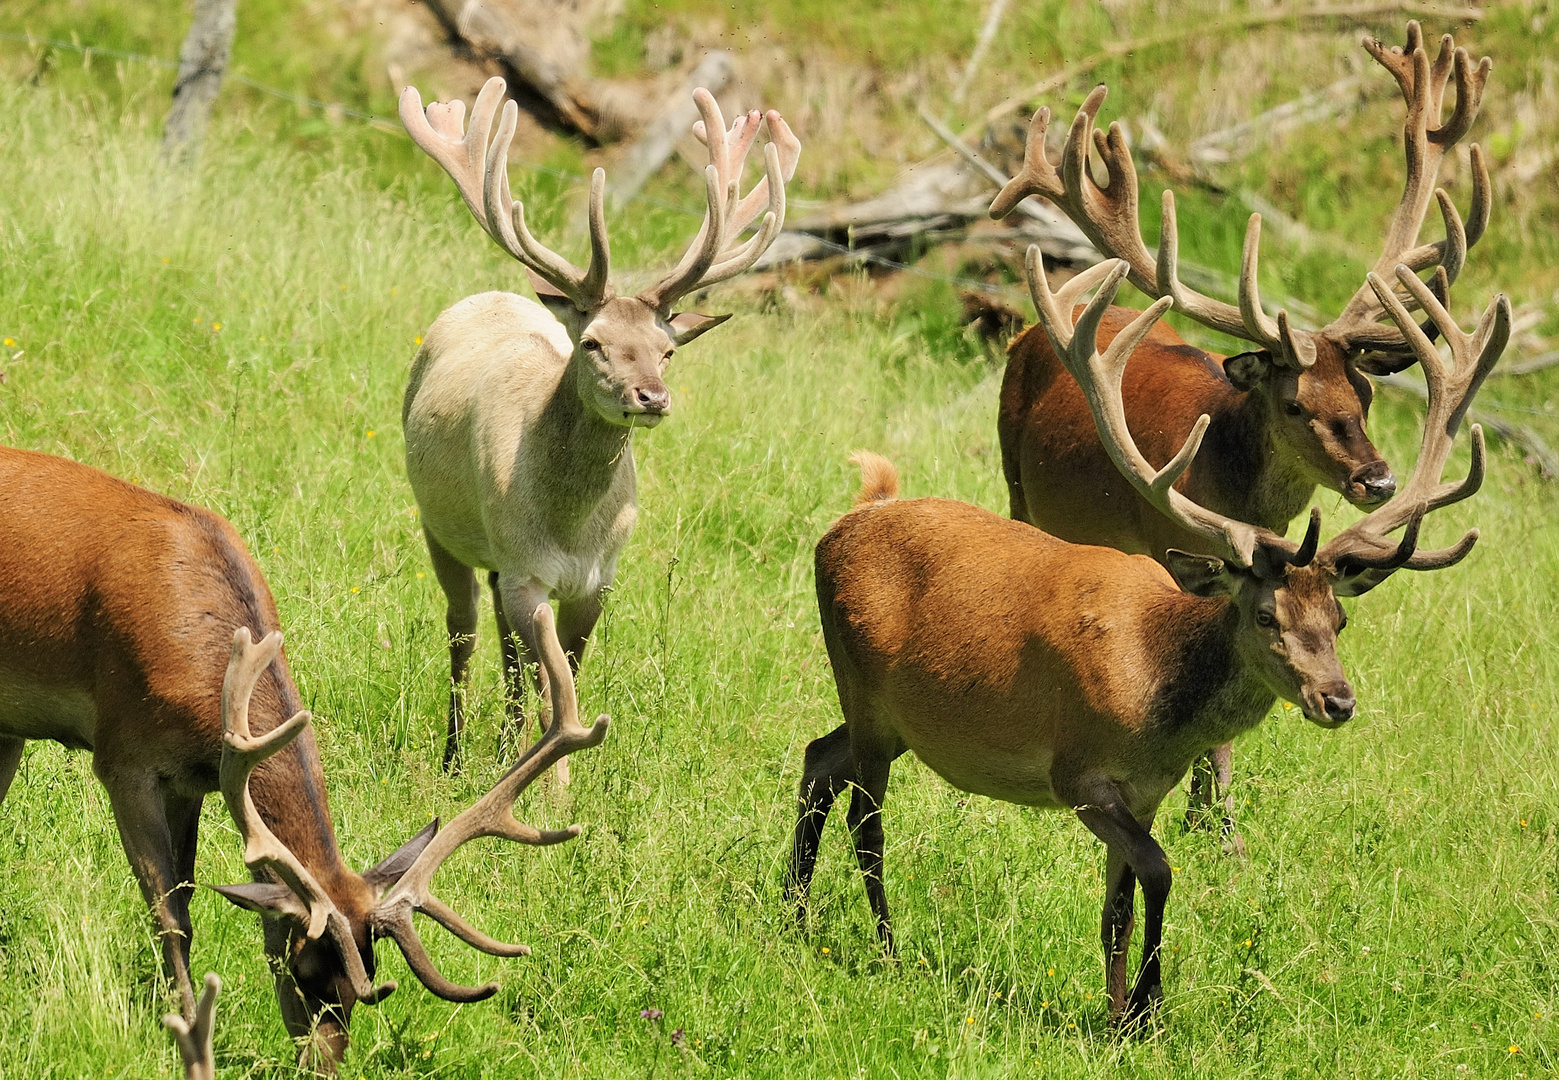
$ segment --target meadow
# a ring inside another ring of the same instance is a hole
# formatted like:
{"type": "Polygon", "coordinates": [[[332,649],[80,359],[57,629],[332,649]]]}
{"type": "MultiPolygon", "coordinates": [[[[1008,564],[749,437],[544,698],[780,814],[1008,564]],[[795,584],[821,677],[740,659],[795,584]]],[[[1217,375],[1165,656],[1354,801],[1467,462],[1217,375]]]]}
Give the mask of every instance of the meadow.
{"type": "MultiPolygon", "coordinates": [[[[1236,746],[1237,797],[1249,858],[1224,857],[1214,834],[1183,829],[1184,793],[1166,802],[1155,829],[1177,869],[1166,929],[1165,1005],[1147,1038],[1121,1041],[1107,1033],[1098,929],[1104,850],[1075,819],[962,795],[907,757],[896,766],[887,801],[887,886],[902,957],[890,963],[878,947],[840,814],[825,833],[810,931],[799,933],[781,893],[803,747],[840,722],[812,589],[812,546],[856,489],[848,453],[868,446],[898,463],[906,494],[952,497],[1006,512],[993,417],[1000,371],[957,326],[951,285],[929,278],[887,304],[867,277],[846,272],[816,295],[728,289],[706,302],[738,317],[677,354],[669,421],[637,437],[641,517],[581,676],[581,715],[611,714],[609,740],[574,758],[572,786],[529,791],[517,812],[538,826],[585,825],[581,839],[552,849],[470,844],[438,876],[437,892],[492,935],[530,943],[534,956],[499,961],[428,930],[435,960],[457,982],[501,981],[495,999],[457,1007],[423,992],[392,946],[379,947],[380,973],[403,987],[378,1007],[357,1009],[343,1077],[707,1077],[1534,1076],[1559,1066],[1559,755],[1551,733],[1558,704],[1559,489],[1499,442],[1481,495],[1437,514],[1423,542],[1438,544],[1477,524],[1483,541],[1456,569],[1398,577],[1350,605],[1340,653],[1361,702],[1355,722],[1324,732],[1284,706],[1236,746]]],[[[363,129],[340,141],[279,138],[266,110],[238,111],[192,180],[159,172],[155,150],[166,79],[123,66],[109,75],[0,81],[0,370],[4,442],[71,457],[228,516],[275,590],[294,674],[315,719],[339,835],[350,862],[366,867],[426,824],[464,808],[500,776],[498,646],[483,616],[465,773],[441,773],[447,670],[442,611],[403,468],[399,413],[406,371],[422,330],[452,301],[494,287],[524,291],[522,273],[482,236],[441,174],[393,135],[363,129]]],[[[168,1077],[177,1071],[150,925],[87,755],[33,742],[0,813],[0,1077],[168,1077]]],[[[296,1076],[253,917],[204,890],[194,899],[193,971],[222,974],[216,1058],[222,1078],[296,1076]]],[[[1465,323],[1497,286],[1540,301],[1553,286],[1553,220],[1539,207],[1497,219],[1455,296],[1465,323]]],[[[651,267],[692,230],[674,210],[638,208],[611,220],[618,265],[651,267]]],[[[1346,296],[1364,263],[1317,271],[1320,255],[1296,251],[1273,278],[1324,308],[1346,296]]],[[[237,835],[219,799],[206,801],[198,881],[245,880],[237,835]]],[[[1382,393],[1371,416],[1374,438],[1400,470],[1418,446],[1414,402],[1382,393]]],[[[1190,198],[1200,258],[1236,265],[1239,213],[1190,198]]],[[[512,169],[517,185],[541,210],[539,235],[559,235],[577,207],[578,188],[512,169]]],[[[1486,390],[1543,407],[1552,381],[1486,390]]],[[[1372,207],[1347,209],[1339,228],[1386,214],[1396,174],[1372,207]]],[[[1336,495],[1322,494],[1327,533],[1353,514],[1336,495]]]]}

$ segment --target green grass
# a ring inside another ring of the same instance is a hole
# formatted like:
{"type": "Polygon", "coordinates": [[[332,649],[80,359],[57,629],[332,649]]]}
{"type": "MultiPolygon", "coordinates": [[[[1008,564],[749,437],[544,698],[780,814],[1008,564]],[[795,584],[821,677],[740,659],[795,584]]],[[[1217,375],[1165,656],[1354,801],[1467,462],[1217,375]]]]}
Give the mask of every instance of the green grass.
{"type": "MultiPolygon", "coordinates": [[[[428,929],[435,958],[454,979],[502,981],[492,1001],[458,1008],[431,997],[383,945],[380,971],[404,987],[379,1007],[357,1011],[345,1077],[1529,1076],[1555,1067],[1559,776],[1551,730],[1559,699],[1552,607],[1559,583],[1558,493],[1500,445],[1481,496],[1438,515],[1429,543],[1476,522],[1485,539],[1466,564],[1436,575],[1403,574],[1354,604],[1341,651],[1362,703],[1358,722],[1324,733],[1283,709],[1239,744],[1235,767],[1249,861],[1222,858],[1212,837],[1181,831],[1182,795],[1167,802],[1157,828],[1178,871],[1169,911],[1165,1010],[1152,1038],[1123,1044],[1105,1035],[1098,925],[1103,851],[1075,820],[964,796],[906,759],[889,785],[887,878],[903,963],[882,960],[841,822],[826,832],[812,932],[798,935],[779,894],[803,747],[839,722],[811,593],[811,547],[856,486],[845,455],[868,445],[899,463],[907,494],[959,497],[1001,511],[1005,500],[994,436],[995,377],[950,329],[951,295],[935,284],[888,308],[863,281],[839,280],[819,307],[737,301],[738,319],[678,354],[673,420],[639,439],[642,515],[582,678],[583,710],[613,714],[611,738],[576,760],[571,789],[527,794],[520,814],[539,825],[585,824],[581,840],[549,851],[474,844],[437,879],[440,893],[490,933],[531,943],[532,958],[496,961],[428,929]]],[[[402,468],[397,411],[414,340],[443,307],[469,293],[521,282],[427,164],[388,184],[383,166],[326,140],[276,149],[263,115],[229,145],[215,139],[198,184],[183,189],[153,171],[159,95],[131,72],[112,87],[4,86],[0,135],[0,336],[9,337],[0,402],[6,443],[68,455],[228,515],[248,541],[277,595],[294,670],[317,725],[342,846],[354,864],[369,865],[435,816],[457,812],[496,778],[497,648],[484,621],[467,776],[440,775],[446,667],[441,614],[402,468]]],[[[0,1076],[167,1077],[176,1071],[150,929],[88,756],[34,743],[1,813],[0,1076]]],[[[222,1077],[294,1075],[252,917],[205,891],[194,902],[194,969],[223,975],[216,1051],[222,1077]]],[[[235,829],[210,799],[197,877],[212,884],[244,878],[235,829]]],[[[620,216],[611,226],[622,263],[643,266],[675,236],[674,220],[620,216]]],[[[1417,431],[1405,403],[1383,396],[1373,426],[1393,462],[1411,458],[1417,431]]],[[[1331,278],[1283,283],[1323,305],[1349,289],[1331,278]]],[[[1509,264],[1552,239],[1525,239],[1496,217],[1509,264]]],[[[1197,255],[1228,269],[1239,242],[1212,236],[1197,255]]],[[[1494,271],[1479,262],[1460,297],[1485,296],[1494,271]]],[[[554,202],[550,229],[570,220],[567,202],[554,202]]],[[[1348,515],[1327,495],[1328,523],[1348,515]]]]}

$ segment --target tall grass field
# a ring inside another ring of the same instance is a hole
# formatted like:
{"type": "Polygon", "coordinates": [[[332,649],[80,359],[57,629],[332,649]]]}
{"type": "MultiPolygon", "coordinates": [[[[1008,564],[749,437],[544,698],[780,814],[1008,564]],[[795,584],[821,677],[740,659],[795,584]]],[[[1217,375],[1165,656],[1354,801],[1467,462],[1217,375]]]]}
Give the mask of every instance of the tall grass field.
{"type": "MultiPolygon", "coordinates": [[[[379,974],[402,989],[354,1016],[344,1078],[972,1077],[1532,1077],[1559,1067],[1559,631],[1559,494],[1508,444],[1493,441],[1484,490],[1426,524],[1426,546],[1479,526],[1483,539],[1464,564],[1436,574],[1403,573],[1349,606],[1340,654],[1361,702],[1355,722],[1324,732],[1284,705],[1236,745],[1237,800],[1249,858],[1225,857],[1214,833],[1184,830],[1184,793],[1167,801],[1154,828],[1177,871],[1167,914],[1164,1006],[1145,1038],[1108,1033],[1099,931],[1104,849],[1075,818],[963,795],[907,756],[896,765],[886,804],[886,883],[901,954],[894,963],[879,949],[841,813],[825,832],[810,929],[801,933],[782,895],[803,747],[841,722],[812,593],[812,547],[857,487],[847,455],[867,446],[898,464],[906,496],[953,497],[1006,513],[994,419],[1000,368],[957,329],[952,286],[927,278],[889,305],[859,273],[843,273],[818,293],[723,289],[700,303],[737,318],[678,352],[670,373],[674,414],[635,440],[642,514],[580,675],[581,715],[612,715],[608,741],[574,757],[572,786],[537,785],[516,810],[538,827],[585,826],[579,840],[544,850],[491,841],[468,845],[436,878],[438,894],[492,935],[531,944],[530,958],[487,958],[427,924],[434,960],[456,982],[500,982],[494,999],[457,1007],[423,991],[391,944],[379,945],[379,974]]],[[[368,867],[429,822],[466,807],[501,775],[498,649],[489,613],[481,624],[464,774],[441,772],[448,674],[443,612],[403,468],[400,401],[418,337],[449,303],[492,287],[528,293],[521,270],[482,235],[442,175],[393,134],[360,129],[348,144],[274,137],[264,109],[218,117],[199,175],[179,179],[156,164],[166,79],[122,67],[117,75],[0,81],[0,435],[7,444],[68,456],[227,516],[244,537],[277,596],[292,669],[315,720],[339,838],[349,862],[368,867]]],[[[32,742],[0,816],[0,1077],[173,1077],[178,1071],[152,929],[88,754],[32,742]]],[[[215,1057],[221,1078],[298,1076],[270,983],[257,918],[204,889],[193,900],[193,972],[222,975],[215,1057]]],[[[1495,229],[1457,289],[1455,308],[1467,325],[1496,289],[1547,301],[1555,222],[1536,210],[1516,222],[1497,204],[1495,229]]],[[[697,220],[641,203],[611,218],[615,264],[648,270],[679,254],[697,220]]],[[[1366,258],[1310,274],[1320,255],[1270,241],[1271,284],[1333,311],[1362,279],[1366,258]]],[[[515,169],[538,234],[582,258],[579,186],[515,169]]],[[[1198,257],[1234,270],[1245,210],[1188,196],[1180,228],[1198,257]]],[[[198,882],[245,881],[236,829],[216,797],[204,809],[198,882]]],[[[1382,391],[1371,415],[1373,437],[1404,476],[1418,445],[1417,401],[1382,391]]],[[[1371,249],[1400,188],[1400,161],[1335,223],[1371,249]]],[[[1318,493],[1328,534],[1355,515],[1335,494],[1318,493]]],[[[1521,399],[1541,410],[1553,382],[1527,382],[1521,399]]]]}

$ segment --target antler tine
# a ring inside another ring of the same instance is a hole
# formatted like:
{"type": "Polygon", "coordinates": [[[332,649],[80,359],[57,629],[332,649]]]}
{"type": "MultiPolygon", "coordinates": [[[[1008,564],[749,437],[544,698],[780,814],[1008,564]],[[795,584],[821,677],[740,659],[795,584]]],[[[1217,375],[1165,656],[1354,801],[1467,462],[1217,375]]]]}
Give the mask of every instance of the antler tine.
{"type": "Polygon", "coordinates": [[[1026,141],[1024,161],[1019,171],[1001,188],[989,209],[990,216],[997,221],[1005,218],[1028,196],[1038,194],[1060,205],[1060,200],[1066,196],[1058,174],[1046,155],[1045,146],[1051,115],[1050,109],[1042,105],[1031,119],[1026,141]]]}
{"type": "Polygon", "coordinates": [[[785,189],[780,152],[772,141],[765,148],[766,176],[760,187],[767,190],[768,207],[758,232],[741,247],[728,250],[700,279],[698,287],[703,288],[723,281],[748,270],[769,247],[782,229],[786,210],[785,189]]]}
{"type": "MultiPolygon", "coordinates": [[[[711,148],[711,161],[718,155],[721,159],[717,164],[724,190],[725,235],[729,238],[738,235],[746,223],[736,225],[738,205],[746,201],[738,198],[739,187],[747,156],[762,121],[762,114],[755,109],[736,117],[728,130],[721,130],[715,136],[720,145],[718,149],[711,148]]],[[[693,133],[699,141],[709,145],[710,133],[704,121],[700,120],[693,124],[693,133]]]]}
{"type": "MultiPolygon", "coordinates": [[[[792,179],[799,160],[801,144],[777,111],[771,110],[761,118],[767,123],[771,140],[768,145],[778,152],[779,170],[769,167],[765,148],[765,175],[747,195],[732,201],[728,207],[727,240],[732,242],[766,210],[775,210],[773,190],[776,186],[782,187],[792,179]]],[[[755,110],[748,115],[749,125],[742,151],[742,159],[746,156],[747,148],[757,131],[759,114],[755,110]]],[[[780,191],[778,223],[783,224],[783,191],[780,191]]],[[[722,264],[731,255],[728,250],[720,256],[722,264]]],[[[738,166],[737,177],[742,172],[738,166]]]]}
{"type": "Polygon", "coordinates": [[[582,271],[535,240],[524,224],[523,205],[513,201],[507,171],[508,155],[517,123],[518,107],[513,100],[504,101],[505,80],[494,76],[483,87],[473,108],[469,131],[460,132],[465,106],[459,100],[446,104],[434,102],[423,112],[419,91],[408,85],[400,98],[400,115],[412,139],[450,174],[469,210],[491,237],[510,255],[558,288],[583,310],[600,303],[606,295],[609,259],[603,209],[604,173],[598,169],[592,177],[590,215],[592,254],[588,271],[582,271]],[[501,100],[503,105],[497,136],[489,147],[493,121],[501,100]]]}
{"type": "MultiPolygon", "coordinates": [[[[1472,146],[1473,195],[1468,227],[1464,230],[1447,197],[1434,185],[1444,154],[1467,134],[1477,114],[1493,61],[1484,56],[1475,68],[1465,48],[1457,47],[1449,33],[1441,38],[1439,53],[1431,65],[1419,23],[1410,20],[1404,48],[1389,48],[1377,39],[1364,38],[1364,49],[1396,78],[1408,108],[1403,128],[1406,169],[1403,192],[1372,272],[1383,277],[1402,264],[1417,272],[1437,264],[1445,265],[1452,283],[1459,273],[1468,248],[1482,237],[1493,202],[1482,149],[1472,146]],[[1447,233],[1444,241],[1415,246],[1432,197],[1439,199],[1447,233]],[[1451,118],[1441,123],[1445,91],[1454,75],[1458,100],[1451,118]]],[[[1406,338],[1377,322],[1385,313],[1368,281],[1358,289],[1338,317],[1321,331],[1350,349],[1407,348],[1406,338]]]]}
{"type": "Polygon", "coordinates": [[[204,979],[204,988],[196,1005],[193,1022],[188,1022],[178,1014],[164,1015],[162,1022],[172,1033],[184,1065],[186,1080],[214,1080],[215,1072],[213,1044],[215,1009],[215,1002],[221,988],[221,979],[213,972],[208,972],[204,979]]]}
{"type": "Polygon", "coordinates": [[[291,743],[310,722],[311,713],[300,711],[262,736],[251,736],[248,718],[248,704],[258,679],[276,657],[282,646],[282,633],[273,630],[254,646],[248,627],[239,627],[234,635],[231,657],[222,690],[221,701],[224,724],[223,749],[219,765],[220,787],[229,810],[245,842],[244,863],[253,872],[267,869],[287,884],[308,907],[308,937],[317,939],[324,931],[333,904],[315,878],[263,822],[253,802],[248,785],[251,774],[259,764],[291,743]]]}
{"type": "Polygon", "coordinates": [[[508,153],[517,124],[518,106],[511,100],[505,102],[492,150],[487,158],[483,198],[493,237],[505,251],[562,292],[581,310],[587,310],[599,303],[604,296],[609,260],[599,188],[604,194],[604,170],[597,169],[592,176],[590,217],[591,225],[592,257],[588,271],[582,271],[537,241],[525,225],[523,203],[513,200],[507,172],[508,153]]]}
{"type": "Polygon", "coordinates": [[[466,1002],[485,999],[497,990],[497,983],[470,988],[450,982],[436,969],[412,923],[412,914],[421,910],[469,945],[494,956],[528,955],[527,946],[501,942],[474,928],[430,892],[431,878],[454,851],[471,839],[492,836],[532,845],[549,845],[572,839],[582,832],[577,824],[562,830],[539,830],[514,819],[513,804],[528,785],[559,760],[575,751],[599,745],[607,734],[610,719],[602,714],[589,729],[579,725],[574,680],[557,635],[551,608],[543,602],[533,616],[541,663],[549,679],[552,717],[547,731],[488,793],[439,831],[368,917],[376,937],[390,937],[397,943],[412,970],[430,991],[447,1000],[466,1002]]]}
{"type": "Polygon", "coordinates": [[[1209,511],[1172,488],[1189,466],[1211,421],[1207,415],[1200,417],[1180,449],[1162,469],[1156,468],[1141,454],[1127,426],[1121,388],[1122,378],[1130,355],[1173,301],[1163,296],[1118,333],[1102,356],[1096,349],[1097,331],[1104,313],[1130,268],[1124,259],[1087,272],[1089,285],[1099,281],[1098,291],[1073,325],[1072,310],[1062,310],[1058,297],[1050,292],[1037,245],[1028,249],[1026,267],[1039,318],[1058,356],[1081,388],[1106,451],[1122,474],[1146,499],[1175,522],[1216,544],[1225,557],[1244,567],[1251,566],[1258,546],[1280,552],[1290,559],[1299,548],[1272,533],[1209,511]]]}
{"type": "Polygon", "coordinates": [[[283,640],[280,631],[271,631],[255,646],[248,628],[242,625],[234,632],[232,652],[222,687],[223,747],[219,765],[219,784],[224,800],[245,844],[243,859],[252,874],[268,871],[291,889],[304,909],[307,936],[313,940],[328,932],[341,955],[346,972],[358,997],[373,1003],[395,989],[393,982],[376,986],[369,981],[348,921],[308,869],[265,825],[252,799],[248,784],[253,771],[266,759],[283,750],[308,727],[312,715],[304,709],[259,737],[251,734],[247,707],[259,678],[280,653],[283,640]]]}
{"type": "Polygon", "coordinates": [[[1294,332],[1285,310],[1280,310],[1275,320],[1266,315],[1260,300],[1258,281],[1258,268],[1261,215],[1254,212],[1249,219],[1242,257],[1242,264],[1238,290],[1239,308],[1247,339],[1262,344],[1282,363],[1298,370],[1307,369],[1314,364],[1316,356],[1314,341],[1307,335],[1294,332]]]}
{"type": "MultiPolygon", "coordinates": [[[[1303,368],[1313,357],[1313,345],[1298,331],[1286,338],[1294,343],[1294,354],[1285,354],[1280,326],[1263,316],[1269,327],[1247,318],[1243,310],[1191,290],[1177,277],[1178,235],[1173,194],[1165,190],[1158,255],[1149,252],[1140,234],[1138,177],[1122,127],[1113,122],[1105,133],[1093,126],[1108,90],[1102,83],[1088,95],[1069,127],[1059,168],[1051,164],[1045,155],[1045,140],[1051,117],[1048,107],[1039,109],[1031,122],[1022,170],[1000,190],[989,211],[994,218],[1006,217],[1024,197],[1037,194],[1049,199],[1071,218],[1103,255],[1127,261],[1131,283],[1150,296],[1171,298],[1175,310],[1218,331],[1271,348],[1289,363],[1303,368]],[[1097,151],[1106,169],[1108,186],[1100,188],[1089,166],[1089,150],[1097,151]]],[[[1250,273],[1242,276],[1242,291],[1256,267],[1248,236],[1246,265],[1250,273]]]]}
{"type": "MultiPolygon", "coordinates": [[[[1345,560],[1359,562],[1378,557],[1393,546],[1385,537],[1414,518],[1471,496],[1480,488],[1487,465],[1482,427],[1473,424],[1468,477],[1458,482],[1441,482],[1456,435],[1476,394],[1509,342],[1511,315],[1508,298],[1500,293],[1490,303],[1472,334],[1462,331],[1435,293],[1405,265],[1397,266],[1396,275],[1450,346],[1450,360],[1443,358],[1424,329],[1418,325],[1400,296],[1378,275],[1370,273],[1368,283],[1417,356],[1428,387],[1428,401],[1420,452],[1411,476],[1394,497],[1330,541],[1320,558],[1334,565],[1345,560]]],[[[1459,561],[1477,540],[1477,530],[1472,530],[1453,546],[1438,551],[1416,552],[1402,564],[1413,569],[1436,569],[1459,561]]]]}
{"type": "Polygon", "coordinates": [[[493,119],[504,93],[505,81],[495,76],[488,80],[479,93],[473,108],[469,130],[461,131],[466,108],[462,101],[429,103],[424,114],[419,91],[410,85],[404,89],[399,102],[399,114],[411,138],[451,176],[469,210],[486,231],[492,233],[482,195],[488,148],[493,119]]]}
{"type": "Polygon", "coordinates": [[[706,213],[700,228],[688,250],[673,270],[649,288],[639,293],[639,298],[658,311],[667,311],[675,300],[696,288],[700,279],[718,259],[724,247],[728,196],[734,196],[729,169],[729,148],[726,141],[723,116],[716,101],[706,88],[700,87],[694,90],[694,101],[702,116],[701,123],[706,133],[705,143],[709,151],[710,163],[705,169],[706,189],[706,213]]]}

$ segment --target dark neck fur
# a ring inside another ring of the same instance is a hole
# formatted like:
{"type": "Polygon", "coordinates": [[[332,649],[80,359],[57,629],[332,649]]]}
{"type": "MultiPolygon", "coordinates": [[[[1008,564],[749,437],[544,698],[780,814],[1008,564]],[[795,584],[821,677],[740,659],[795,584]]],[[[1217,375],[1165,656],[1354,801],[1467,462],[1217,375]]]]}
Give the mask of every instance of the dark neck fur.
{"type": "MultiPolygon", "coordinates": [[[[250,779],[250,794],[263,821],[286,847],[327,887],[342,875],[352,873],[341,857],[333,827],[321,761],[311,724],[286,747],[257,767],[250,779]]],[[[289,675],[275,680],[268,674],[257,688],[251,704],[251,723],[256,735],[268,731],[300,709],[301,703],[289,675]]]]}
{"type": "Polygon", "coordinates": [[[1235,646],[1240,614],[1233,602],[1225,598],[1203,599],[1176,594],[1162,605],[1154,638],[1165,643],[1164,670],[1173,674],[1157,702],[1151,723],[1156,732],[1174,747],[1186,768],[1197,756],[1255,726],[1267,715],[1277,697],[1245,664],[1235,646]]]}
{"type": "Polygon", "coordinates": [[[1191,467],[1191,482],[1201,501],[1213,511],[1283,534],[1291,520],[1304,510],[1317,485],[1297,469],[1291,454],[1274,453],[1267,430],[1272,422],[1268,403],[1259,392],[1232,392],[1227,407],[1213,414],[1203,447],[1191,467]]]}

